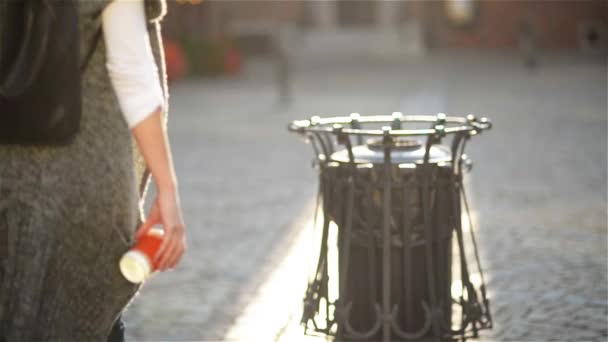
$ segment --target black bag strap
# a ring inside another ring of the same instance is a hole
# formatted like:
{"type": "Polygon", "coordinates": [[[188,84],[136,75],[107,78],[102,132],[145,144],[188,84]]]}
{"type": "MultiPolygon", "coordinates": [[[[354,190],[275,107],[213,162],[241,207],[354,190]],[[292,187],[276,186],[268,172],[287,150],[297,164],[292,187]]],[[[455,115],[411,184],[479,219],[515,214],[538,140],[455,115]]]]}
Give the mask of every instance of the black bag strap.
{"type": "MultiPolygon", "coordinates": [[[[39,15],[37,25],[32,25],[36,11],[36,4],[31,2],[23,2],[21,3],[10,3],[12,7],[18,6],[18,16],[23,16],[29,24],[24,27],[21,37],[23,44],[18,45],[18,51],[13,57],[13,63],[7,70],[3,70],[0,81],[0,93],[4,96],[18,96],[34,82],[34,78],[42,66],[46,55],[49,40],[48,33],[51,22],[49,15],[39,15]]],[[[7,12],[4,16],[6,27],[2,28],[3,40],[8,40],[2,44],[12,44],[16,43],[8,23],[16,20],[14,13],[12,18],[7,12]]],[[[4,46],[1,58],[6,58],[8,49],[4,46]]],[[[7,65],[2,68],[6,69],[7,65]]]]}

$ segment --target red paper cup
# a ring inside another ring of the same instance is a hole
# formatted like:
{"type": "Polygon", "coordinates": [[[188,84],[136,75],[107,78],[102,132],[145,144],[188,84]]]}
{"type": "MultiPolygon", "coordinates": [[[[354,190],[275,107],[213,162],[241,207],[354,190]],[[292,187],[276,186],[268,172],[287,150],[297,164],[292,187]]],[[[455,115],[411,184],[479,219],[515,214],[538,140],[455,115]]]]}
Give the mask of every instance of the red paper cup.
{"type": "Polygon", "coordinates": [[[140,283],[147,279],[157,268],[157,264],[153,262],[153,260],[163,240],[164,232],[162,229],[152,228],[147,234],[137,240],[136,244],[126,253],[124,254],[119,263],[119,265],[121,272],[126,279],[133,283],[140,283]]]}

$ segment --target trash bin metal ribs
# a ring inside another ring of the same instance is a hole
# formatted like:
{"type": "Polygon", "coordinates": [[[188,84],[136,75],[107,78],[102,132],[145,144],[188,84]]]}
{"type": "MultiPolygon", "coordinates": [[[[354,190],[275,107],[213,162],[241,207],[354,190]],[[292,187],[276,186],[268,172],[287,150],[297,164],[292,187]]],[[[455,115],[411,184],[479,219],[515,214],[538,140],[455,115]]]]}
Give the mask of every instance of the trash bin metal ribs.
{"type": "Polygon", "coordinates": [[[461,219],[461,197],[470,224],[469,210],[462,181],[463,172],[471,169],[471,160],[463,153],[469,137],[491,128],[491,123],[485,118],[447,116],[443,114],[432,116],[404,116],[400,112],[392,115],[335,117],[293,121],[287,128],[304,136],[312,145],[315,154],[314,161],[320,172],[317,210],[324,211],[318,263],[305,294],[302,321],[307,333],[311,325],[314,331],[344,339],[381,340],[413,340],[430,337],[442,339],[478,337],[478,330],[491,328],[492,322],[474,231],[470,229],[472,246],[481,281],[477,290],[470,279],[461,219]],[[329,297],[329,233],[331,221],[338,225],[338,298],[333,302],[329,297]],[[452,244],[454,233],[458,251],[461,292],[458,298],[452,298],[452,244]],[[460,321],[455,329],[452,323],[452,308],[460,307],[460,321]],[[324,325],[318,321],[320,310],[324,310],[324,325]],[[452,143],[448,146],[442,144],[449,136],[452,143]],[[404,129],[407,124],[418,128],[404,129]]]}

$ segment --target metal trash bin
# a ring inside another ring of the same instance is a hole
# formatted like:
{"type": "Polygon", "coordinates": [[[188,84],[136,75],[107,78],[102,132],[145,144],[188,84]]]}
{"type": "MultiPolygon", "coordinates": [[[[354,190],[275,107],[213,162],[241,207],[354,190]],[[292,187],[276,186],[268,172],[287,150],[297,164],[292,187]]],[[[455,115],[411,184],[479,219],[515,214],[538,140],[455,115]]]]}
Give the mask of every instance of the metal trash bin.
{"type": "Polygon", "coordinates": [[[361,116],[355,113],[349,117],[314,118],[292,122],[288,128],[307,137],[315,151],[315,161],[320,171],[320,198],[324,217],[319,258],[316,271],[309,284],[305,295],[302,322],[307,328],[345,340],[411,340],[429,338],[442,339],[476,337],[480,329],[491,328],[492,323],[483,278],[478,291],[471,282],[464,245],[461,217],[462,174],[471,164],[463,151],[470,137],[492,126],[486,118],[434,116],[404,116],[399,112],[389,116],[361,116]],[[333,301],[329,298],[329,227],[332,222],[338,226],[338,298],[333,301]],[[462,292],[458,298],[452,298],[452,243],[456,236],[462,292]],[[455,329],[451,318],[454,305],[459,306],[460,321],[455,329]],[[409,124],[424,124],[427,128],[403,129],[409,124]],[[319,324],[316,318],[324,311],[324,325],[319,324]],[[377,130],[366,126],[390,124],[377,130]],[[449,137],[453,138],[449,146],[440,143],[449,137]]]}

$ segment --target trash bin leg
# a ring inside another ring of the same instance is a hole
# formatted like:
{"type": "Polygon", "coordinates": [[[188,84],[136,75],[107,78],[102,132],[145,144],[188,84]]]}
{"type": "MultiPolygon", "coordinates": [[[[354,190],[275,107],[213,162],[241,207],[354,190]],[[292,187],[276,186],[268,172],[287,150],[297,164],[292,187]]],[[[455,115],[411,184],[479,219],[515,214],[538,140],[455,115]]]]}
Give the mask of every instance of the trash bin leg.
{"type": "Polygon", "coordinates": [[[391,149],[390,144],[385,144],[384,159],[384,177],[383,198],[382,205],[383,209],[382,230],[383,251],[382,266],[382,331],[383,341],[388,342],[391,340],[391,335],[392,317],[391,313],[392,309],[391,296],[391,235],[390,227],[391,219],[391,192],[392,180],[391,149]]]}

